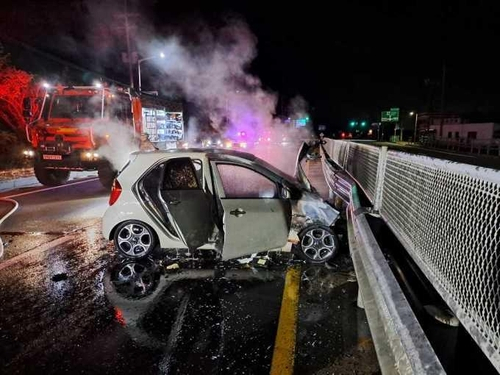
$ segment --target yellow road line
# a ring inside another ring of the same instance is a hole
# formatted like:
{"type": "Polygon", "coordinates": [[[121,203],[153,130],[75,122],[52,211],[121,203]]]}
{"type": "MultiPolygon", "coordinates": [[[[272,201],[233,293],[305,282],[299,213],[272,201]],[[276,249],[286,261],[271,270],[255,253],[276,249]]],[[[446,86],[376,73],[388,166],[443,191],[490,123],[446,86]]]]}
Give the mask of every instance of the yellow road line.
{"type": "Polygon", "coordinates": [[[281,307],[272,361],[270,375],[286,375],[293,374],[295,353],[297,322],[300,281],[300,266],[295,266],[288,269],[286,274],[281,307]]]}

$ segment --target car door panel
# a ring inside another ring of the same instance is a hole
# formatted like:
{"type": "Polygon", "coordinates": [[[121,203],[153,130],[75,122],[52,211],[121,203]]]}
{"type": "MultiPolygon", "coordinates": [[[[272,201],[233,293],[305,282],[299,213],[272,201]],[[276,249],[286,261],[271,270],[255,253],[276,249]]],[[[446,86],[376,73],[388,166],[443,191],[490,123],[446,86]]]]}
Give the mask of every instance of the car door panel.
{"type": "Polygon", "coordinates": [[[242,256],[257,252],[281,248],[286,244],[289,230],[289,217],[287,217],[287,202],[280,199],[256,198],[258,199],[221,199],[224,212],[223,220],[225,236],[222,255],[223,259],[228,259],[242,256]]]}
{"type": "Polygon", "coordinates": [[[186,244],[189,249],[195,249],[207,243],[213,229],[213,221],[211,213],[211,203],[204,191],[200,190],[183,190],[169,191],[163,190],[161,194],[176,225],[184,238],[186,244]]]}
{"type": "Polygon", "coordinates": [[[252,168],[234,163],[219,162],[213,161],[210,165],[212,169],[217,199],[222,209],[222,216],[224,235],[222,258],[227,259],[244,256],[249,254],[283,247],[287,241],[291,219],[291,205],[289,200],[280,198],[278,192],[278,184],[252,168]],[[253,173],[259,178],[264,177],[270,183],[262,185],[252,185],[255,181],[251,178],[253,173]],[[220,166],[232,166],[232,170],[223,172],[220,166]],[[272,198],[268,197],[270,186],[276,192],[272,198]],[[248,175],[249,171],[253,172],[248,175]]]}

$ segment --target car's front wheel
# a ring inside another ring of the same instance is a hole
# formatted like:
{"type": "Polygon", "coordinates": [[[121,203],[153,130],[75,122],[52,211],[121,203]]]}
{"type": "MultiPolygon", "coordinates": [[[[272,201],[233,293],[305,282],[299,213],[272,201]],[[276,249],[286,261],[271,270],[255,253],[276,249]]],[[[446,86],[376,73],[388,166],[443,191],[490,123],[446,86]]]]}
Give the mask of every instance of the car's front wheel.
{"type": "Polygon", "coordinates": [[[115,247],[119,253],[129,258],[142,258],[150,254],[155,248],[157,244],[157,238],[155,233],[151,227],[140,221],[131,220],[122,223],[115,229],[114,240],[115,247]]]}
{"type": "Polygon", "coordinates": [[[339,245],[338,244],[338,239],[331,229],[325,226],[319,225],[312,225],[302,230],[299,234],[300,241],[296,248],[299,256],[308,262],[314,264],[321,264],[333,258],[337,253],[339,245]]]}

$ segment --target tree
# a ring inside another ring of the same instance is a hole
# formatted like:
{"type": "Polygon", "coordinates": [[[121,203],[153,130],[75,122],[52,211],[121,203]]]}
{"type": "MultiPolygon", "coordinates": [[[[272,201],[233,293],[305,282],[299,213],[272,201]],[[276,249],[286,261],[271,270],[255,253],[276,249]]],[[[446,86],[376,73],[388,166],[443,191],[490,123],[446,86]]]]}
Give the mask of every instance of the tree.
{"type": "Polygon", "coordinates": [[[24,134],[26,121],[23,115],[23,99],[31,94],[32,87],[31,84],[32,76],[26,72],[15,68],[9,64],[8,56],[0,56],[0,122],[6,125],[13,130],[19,135],[24,134]]]}

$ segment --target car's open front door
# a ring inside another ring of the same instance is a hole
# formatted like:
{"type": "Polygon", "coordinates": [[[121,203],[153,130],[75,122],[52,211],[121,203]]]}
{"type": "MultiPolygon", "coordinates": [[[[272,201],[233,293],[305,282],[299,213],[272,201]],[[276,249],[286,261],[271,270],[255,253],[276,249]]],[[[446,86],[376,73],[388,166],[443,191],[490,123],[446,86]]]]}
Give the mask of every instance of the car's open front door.
{"type": "Polygon", "coordinates": [[[212,209],[212,202],[210,198],[203,189],[203,180],[197,175],[195,165],[191,159],[186,157],[182,157],[168,160],[165,167],[165,172],[160,190],[161,196],[168,208],[169,212],[173,219],[173,226],[180,232],[187,247],[191,250],[196,249],[207,243],[214,229],[214,223],[212,209]]]}
{"type": "Polygon", "coordinates": [[[216,191],[223,210],[224,242],[222,255],[223,259],[230,259],[268,250],[281,248],[286,244],[290,227],[291,211],[289,199],[282,199],[279,194],[279,188],[277,183],[255,170],[241,165],[212,161],[211,165],[217,185],[216,191]]]}

